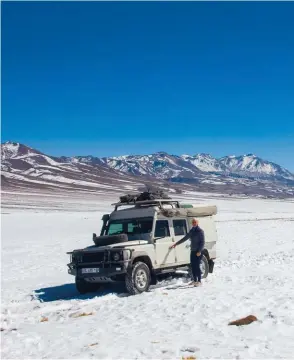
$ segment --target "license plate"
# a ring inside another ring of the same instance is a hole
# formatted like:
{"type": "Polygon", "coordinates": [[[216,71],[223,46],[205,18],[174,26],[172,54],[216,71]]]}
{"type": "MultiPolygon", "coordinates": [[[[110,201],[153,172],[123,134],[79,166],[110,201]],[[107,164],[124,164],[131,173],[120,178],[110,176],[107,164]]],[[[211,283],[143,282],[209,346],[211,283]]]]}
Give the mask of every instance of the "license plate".
{"type": "Polygon", "coordinates": [[[94,273],[99,273],[100,271],[100,269],[98,268],[82,268],[82,272],[83,274],[94,273]]]}

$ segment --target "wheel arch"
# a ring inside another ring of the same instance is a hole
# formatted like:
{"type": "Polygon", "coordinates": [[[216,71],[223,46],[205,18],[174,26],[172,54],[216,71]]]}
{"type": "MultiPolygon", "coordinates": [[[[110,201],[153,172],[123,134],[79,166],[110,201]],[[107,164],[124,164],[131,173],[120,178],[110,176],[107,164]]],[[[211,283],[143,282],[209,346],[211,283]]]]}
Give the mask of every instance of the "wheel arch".
{"type": "Polygon", "coordinates": [[[210,256],[208,251],[206,248],[202,250],[202,254],[206,257],[208,261],[210,260],[210,256]]]}
{"type": "Polygon", "coordinates": [[[149,268],[151,273],[153,271],[153,267],[152,262],[150,257],[147,253],[143,252],[135,252],[132,257],[131,262],[132,267],[135,263],[139,262],[144,262],[149,268]]]}
{"type": "Polygon", "coordinates": [[[157,283],[157,279],[155,273],[151,258],[150,257],[147,253],[142,251],[143,252],[134,252],[132,256],[132,259],[129,265],[131,269],[133,267],[135,263],[140,262],[144,262],[148,267],[150,271],[151,279],[151,284],[154,285],[157,283]]]}
{"type": "Polygon", "coordinates": [[[209,273],[213,273],[214,266],[214,262],[212,258],[211,260],[209,253],[207,249],[204,249],[202,252],[202,253],[206,258],[208,262],[209,268],[209,273]]]}

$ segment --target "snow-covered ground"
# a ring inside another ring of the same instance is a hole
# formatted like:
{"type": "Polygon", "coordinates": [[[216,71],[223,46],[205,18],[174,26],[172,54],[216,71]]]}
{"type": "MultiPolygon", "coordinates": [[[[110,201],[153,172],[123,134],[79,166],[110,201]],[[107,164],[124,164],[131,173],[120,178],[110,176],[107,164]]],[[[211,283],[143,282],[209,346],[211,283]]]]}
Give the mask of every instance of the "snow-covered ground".
{"type": "Polygon", "coordinates": [[[181,289],[175,286],[184,282],[184,278],[166,280],[142,295],[128,296],[119,289],[108,290],[88,296],[79,296],[73,284],[74,278],[67,274],[68,251],[91,244],[92,233],[99,231],[102,214],[110,210],[109,204],[115,199],[91,201],[84,198],[68,202],[68,206],[41,206],[35,208],[11,202],[2,209],[2,260],[1,355],[3,359],[77,358],[114,359],[179,359],[191,355],[199,359],[294,359],[294,202],[273,201],[211,198],[199,197],[198,201],[216,203],[220,211],[216,218],[219,237],[218,256],[214,273],[205,280],[203,288],[181,289]],[[228,322],[251,314],[260,320],[245,327],[228,326],[228,322]],[[49,321],[40,322],[45,316],[49,321]],[[79,316],[84,313],[91,315],[79,316]]]}

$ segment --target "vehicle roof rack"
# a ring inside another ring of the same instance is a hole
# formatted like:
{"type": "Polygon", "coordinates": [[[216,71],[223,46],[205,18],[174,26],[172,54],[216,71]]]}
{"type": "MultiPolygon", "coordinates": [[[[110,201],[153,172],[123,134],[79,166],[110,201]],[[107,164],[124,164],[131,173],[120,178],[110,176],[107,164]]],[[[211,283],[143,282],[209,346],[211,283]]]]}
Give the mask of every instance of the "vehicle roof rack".
{"type": "Polygon", "coordinates": [[[121,202],[110,204],[113,206],[115,206],[115,211],[116,211],[118,207],[124,206],[135,205],[143,205],[141,206],[147,205],[152,206],[156,206],[156,205],[162,208],[164,204],[173,204],[177,207],[175,208],[180,208],[180,205],[178,200],[166,199],[151,199],[153,200],[148,200],[140,201],[132,200],[128,202],[121,202]]]}

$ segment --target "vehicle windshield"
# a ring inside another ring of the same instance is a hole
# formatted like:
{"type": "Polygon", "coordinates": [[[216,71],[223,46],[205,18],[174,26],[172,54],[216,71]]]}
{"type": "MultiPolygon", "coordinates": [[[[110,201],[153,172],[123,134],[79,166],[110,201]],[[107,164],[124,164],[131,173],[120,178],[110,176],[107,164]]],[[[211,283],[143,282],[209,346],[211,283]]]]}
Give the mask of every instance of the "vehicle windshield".
{"type": "Polygon", "coordinates": [[[108,225],[106,232],[106,235],[115,235],[124,233],[128,235],[128,240],[150,240],[151,238],[152,226],[153,222],[153,218],[138,218],[136,219],[129,219],[111,220],[108,225]]]}

